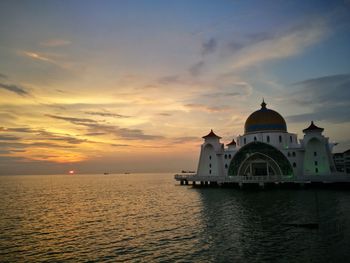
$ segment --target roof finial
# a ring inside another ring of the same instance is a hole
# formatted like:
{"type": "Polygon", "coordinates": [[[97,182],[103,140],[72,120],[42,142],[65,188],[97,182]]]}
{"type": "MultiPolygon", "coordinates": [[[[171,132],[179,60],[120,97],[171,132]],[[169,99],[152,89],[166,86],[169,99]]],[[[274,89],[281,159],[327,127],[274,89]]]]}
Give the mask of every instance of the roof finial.
{"type": "Polygon", "coordinates": [[[267,104],[265,102],[263,97],[263,100],[261,104],[262,109],[265,109],[267,104]]]}

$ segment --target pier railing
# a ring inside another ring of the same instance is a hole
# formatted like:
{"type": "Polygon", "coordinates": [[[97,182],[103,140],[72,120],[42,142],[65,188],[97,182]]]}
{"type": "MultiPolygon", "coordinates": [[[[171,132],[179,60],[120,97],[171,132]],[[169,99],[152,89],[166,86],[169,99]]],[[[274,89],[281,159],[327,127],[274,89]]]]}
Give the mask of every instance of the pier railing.
{"type": "Polygon", "coordinates": [[[320,182],[324,183],[341,182],[350,182],[350,175],[330,175],[326,176],[322,175],[316,176],[304,176],[299,178],[289,177],[279,175],[257,176],[211,176],[192,174],[175,174],[175,180],[180,181],[203,181],[222,183],[257,183],[261,182],[266,183],[270,182],[280,183],[278,182],[285,183],[299,183],[320,182]]]}

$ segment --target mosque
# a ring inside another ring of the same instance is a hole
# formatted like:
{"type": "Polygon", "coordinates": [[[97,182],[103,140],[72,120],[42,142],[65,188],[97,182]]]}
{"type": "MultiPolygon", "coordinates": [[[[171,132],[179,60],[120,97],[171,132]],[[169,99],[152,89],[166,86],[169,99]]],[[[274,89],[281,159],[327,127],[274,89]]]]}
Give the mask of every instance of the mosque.
{"type": "Polygon", "coordinates": [[[312,121],[310,125],[303,130],[304,135],[302,139],[298,140],[297,134],[288,132],[286,122],[282,116],[277,112],[271,109],[267,108],[267,104],[263,101],[260,109],[250,114],[245,123],[244,130],[244,134],[239,136],[226,145],[220,142],[221,137],[215,134],[213,130],[205,136],[203,136],[204,142],[201,146],[197,174],[188,176],[176,175],[174,178],[188,185],[188,181],[206,183],[232,183],[253,182],[257,183],[272,182],[278,183],[282,182],[336,182],[349,181],[350,177],[337,171],[333,158],[332,149],[335,144],[330,143],[328,138],[323,135],[324,129],[319,127],[312,121]]]}

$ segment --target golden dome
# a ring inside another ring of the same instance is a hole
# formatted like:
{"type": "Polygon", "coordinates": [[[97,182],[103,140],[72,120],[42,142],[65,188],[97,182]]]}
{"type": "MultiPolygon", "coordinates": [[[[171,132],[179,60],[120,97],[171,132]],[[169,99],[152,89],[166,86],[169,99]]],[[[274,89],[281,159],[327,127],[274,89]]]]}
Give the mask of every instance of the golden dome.
{"type": "Polygon", "coordinates": [[[245,134],[249,133],[262,132],[276,131],[281,132],[287,132],[287,128],[286,123],[283,117],[277,112],[273,110],[269,109],[266,108],[266,103],[263,101],[261,104],[261,109],[254,112],[248,117],[245,123],[245,134]]]}

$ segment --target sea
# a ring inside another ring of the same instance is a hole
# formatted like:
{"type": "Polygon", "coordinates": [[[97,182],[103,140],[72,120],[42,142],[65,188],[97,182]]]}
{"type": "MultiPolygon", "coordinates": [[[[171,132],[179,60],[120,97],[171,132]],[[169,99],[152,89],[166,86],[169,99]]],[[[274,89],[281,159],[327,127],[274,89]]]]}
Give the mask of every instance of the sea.
{"type": "Polygon", "coordinates": [[[136,174],[60,175],[0,176],[0,262],[350,262],[350,191],[329,189],[285,189],[245,190],[230,188],[221,188],[182,186],[173,179],[173,174],[136,174]],[[292,224],[315,223],[319,224],[318,228],[304,228],[292,224]]]}

